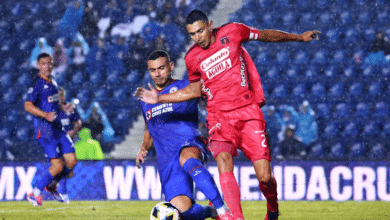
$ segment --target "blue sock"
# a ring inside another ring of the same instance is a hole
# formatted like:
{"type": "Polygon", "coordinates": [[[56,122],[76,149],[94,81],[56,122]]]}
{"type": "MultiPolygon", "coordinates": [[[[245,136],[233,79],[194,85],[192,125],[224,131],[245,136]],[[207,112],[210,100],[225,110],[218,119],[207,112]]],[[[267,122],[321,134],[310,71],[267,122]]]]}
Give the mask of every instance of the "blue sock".
{"type": "Polygon", "coordinates": [[[60,187],[58,189],[59,193],[63,194],[67,194],[67,179],[69,178],[63,178],[60,182],[60,187]]]}
{"type": "Polygon", "coordinates": [[[65,177],[71,172],[71,169],[70,169],[65,166],[64,167],[61,173],[54,177],[54,179],[57,183],[58,182],[65,177]]]}
{"type": "Polygon", "coordinates": [[[41,178],[37,184],[36,183],[36,188],[37,188],[41,191],[48,185],[51,183],[54,178],[50,173],[49,170],[46,170],[43,174],[41,178]]]}
{"type": "Polygon", "coordinates": [[[182,213],[181,214],[182,220],[204,220],[204,219],[212,217],[212,210],[210,206],[204,206],[194,203],[190,209],[182,213]]]}
{"type": "Polygon", "coordinates": [[[220,208],[225,205],[224,204],[223,200],[214,181],[214,180],[209,172],[202,164],[199,160],[194,158],[190,158],[184,163],[183,168],[186,172],[190,174],[197,187],[213,204],[216,209],[220,208]]]}

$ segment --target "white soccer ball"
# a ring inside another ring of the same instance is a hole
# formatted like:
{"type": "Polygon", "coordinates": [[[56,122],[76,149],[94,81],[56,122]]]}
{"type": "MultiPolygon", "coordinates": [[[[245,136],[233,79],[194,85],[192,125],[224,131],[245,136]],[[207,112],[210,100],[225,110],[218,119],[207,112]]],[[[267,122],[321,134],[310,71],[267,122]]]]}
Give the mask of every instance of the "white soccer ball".
{"type": "Polygon", "coordinates": [[[154,207],[151,212],[150,219],[151,220],[180,220],[180,213],[178,209],[172,204],[169,202],[161,202],[154,206],[154,207]]]}

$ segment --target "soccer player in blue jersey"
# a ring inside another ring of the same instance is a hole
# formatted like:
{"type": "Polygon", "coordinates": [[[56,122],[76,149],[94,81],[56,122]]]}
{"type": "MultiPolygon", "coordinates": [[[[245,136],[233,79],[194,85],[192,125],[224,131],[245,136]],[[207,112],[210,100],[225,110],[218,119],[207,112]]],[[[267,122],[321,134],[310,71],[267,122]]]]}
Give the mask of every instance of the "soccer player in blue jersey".
{"type": "MultiPolygon", "coordinates": [[[[64,88],[60,87],[58,88],[59,94],[59,98],[60,110],[61,110],[57,117],[57,119],[72,140],[75,141],[75,139],[78,135],[78,133],[82,128],[82,122],[79,114],[75,110],[75,106],[71,103],[67,103],[65,100],[66,96],[66,92],[64,88]]],[[[72,170],[71,174],[70,172],[67,177],[63,178],[60,183],[61,185],[62,186],[58,189],[61,194],[65,203],[69,203],[69,198],[67,190],[67,180],[68,178],[72,178],[74,174],[72,170]]],[[[54,181],[48,186],[53,186],[54,188],[55,181],[54,181]]]]}
{"type": "Polygon", "coordinates": [[[36,138],[43,149],[47,160],[51,163],[51,167],[42,174],[41,179],[37,182],[32,191],[26,198],[36,206],[42,206],[42,198],[41,191],[45,188],[58,200],[63,202],[62,196],[58,192],[55,186],[50,188],[49,185],[52,181],[57,182],[68,175],[76,164],[77,162],[74,146],[69,136],[62,128],[62,125],[55,120],[60,111],[59,96],[56,82],[52,79],[51,74],[53,67],[52,57],[46,53],[41,53],[37,58],[39,73],[32,87],[28,91],[27,97],[25,101],[24,107],[26,111],[34,115],[34,123],[36,138]]]}
{"type": "MultiPolygon", "coordinates": [[[[215,183],[211,175],[203,165],[203,163],[206,158],[206,145],[202,140],[199,131],[197,130],[198,120],[197,99],[179,103],[149,104],[141,101],[141,107],[146,124],[143,141],[142,145],[136,159],[138,168],[141,161],[144,162],[144,158],[153,145],[156,151],[158,164],[158,169],[162,186],[162,192],[165,196],[165,200],[169,201],[179,209],[183,219],[203,219],[212,217],[218,219],[229,220],[233,218],[227,209],[215,183]],[[210,200],[214,207],[208,206],[203,206],[195,203],[193,192],[193,181],[197,185],[198,189],[210,200]]],[[[174,92],[188,86],[189,82],[186,80],[174,80],[171,75],[175,65],[170,60],[169,55],[164,51],[155,51],[150,54],[147,63],[148,69],[156,88],[160,94],[165,94],[174,92]]]]}

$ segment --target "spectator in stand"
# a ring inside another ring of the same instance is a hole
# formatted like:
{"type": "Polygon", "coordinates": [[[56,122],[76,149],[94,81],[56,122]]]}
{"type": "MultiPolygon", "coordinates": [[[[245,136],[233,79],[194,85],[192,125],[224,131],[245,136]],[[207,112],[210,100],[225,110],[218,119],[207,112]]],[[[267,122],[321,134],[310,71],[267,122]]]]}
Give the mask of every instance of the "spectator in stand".
{"type": "Polygon", "coordinates": [[[87,128],[83,128],[78,134],[79,138],[79,140],[75,145],[76,155],[78,160],[102,160],[104,159],[104,155],[101,148],[99,141],[96,140],[92,138],[91,134],[91,130],[87,128]]]}
{"type": "Polygon", "coordinates": [[[296,132],[295,134],[297,139],[307,146],[308,146],[312,143],[318,139],[318,129],[317,124],[315,120],[315,113],[311,107],[310,107],[309,103],[306,99],[302,104],[300,108],[301,108],[300,112],[296,112],[294,108],[290,106],[288,109],[290,111],[296,122],[296,132]]]}
{"type": "Polygon", "coordinates": [[[175,16],[176,11],[172,2],[170,1],[165,1],[165,2],[162,7],[157,9],[157,20],[161,21],[164,20],[165,16],[168,15],[172,17],[176,17],[175,16]]]}
{"type": "Polygon", "coordinates": [[[121,14],[123,17],[121,22],[124,23],[130,23],[134,20],[135,16],[139,15],[142,13],[142,9],[136,4],[134,4],[134,0],[127,0],[126,2],[122,4],[120,10],[121,10],[121,14]]]}
{"type": "Polygon", "coordinates": [[[283,141],[285,136],[285,131],[289,125],[291,125],[295,127],[293,128],[297,127],[297,123],[295,118],[292,116],[291,111],[292,110],[294,110],[293,107],[285,106],[286,105],[282,105],[279,107],[282,112],[283,110],[283,117],[281,121],[280,119],[281,128],[282,128],[280,132],[278,134],[279,141],[283,141]]]}
{"type": "Polygon", "coordinates": [[[179,56],[182,49],[184,49],[185,40],[185,36],[183,33],[176,24],[172,22],[172,18],[170,15],[166,15],[163,21],[160,25],[162,29],[162,34],[164,35],[171,50],[170,53],[173,58],[175,58],[179,56]]]}
{"type": "MultiPolygon", "coordinates": [[[[144,65],[143,61],[144,57],[148,55],[148,50],[146,47],[143,37],[139,34],[132,39],[135,39],[134,42],[130,42],[129,49],[128,58],[125,58],[126,66],[127,67],[129,68],[128,71],[131,69],[143,69],[145,65],[144,65]]],[[[139,77],[143,78],[143,75],[139,77]]]]}
{"type": "Polygon", "coordinates": [[[88,112],[84,112],[84,111],[79,104],[79,100],[75,100],[72,102],[76,104],[77,113],[78,112],[86,128],[90,128],[92,136],[93,139],[97,139],[100,143],[105,142],[109,142],[113,140],[114,138],[115,132],[112,127],[106,115],[98,102],[93,102],[87,111],[88,112]]]}
{"type": "Polygon", "coordinates": [[[105,43],[102,38],[97,38],[96,41],[91,48],[90,52],[87,54],[86,59],[86,72],[90,73],[91,74],[97,72],[102,74],[105,70],[105,63],[107,55],[107,48],[105,43]]]}
{"type": "Polygon", "coordinates": [[[267,123],[266,131],[267,133],[267,139],[271,148],[275,146],[279,141],[277,134],[282,130],[282,120],[279,114],[275,111],[275,107],[272,105],[270,106],[269,106],[267,110],[268,110],[264,116],[267,123]]]}
{"type": "Polygon", "coordinates": [[[376,35],[376,37],[371,46],[371,47],[370,51],[374,53],[381,51],[385,54],[383,55],[389,55],[390,53],[390,44],[389,40],[384,34],[382,31],[378,31],[376,35]]]}
{"type": "Polygon", "coordinates": [[[52,74],[54,77],[58,74],[61,74],[65,72],[68,66],[68,59],[66,49],[64,45],[63,40],[62,38],[59,38],[56,42],[54,49],[53,58],[54,69],[52,74]]]}
{"type": "Polygon", "coordinates": [[[120,37],[117,37],[115,42],[110,48],[108,51],[108,55],[107,59],[108,63],[107,70],[108,74],[114,71],[116,71],[120,73],[125,73],[126,69],[123,60],[124,58],[128,53],[129,48],[128,45],[124,44],[124,38],[119,36],[120,37]]]}
{"type": "Polygon", "coordinates": [[[78,32],[83,20],[84,8],[84,4],[82,0],[76,0],[67,8],[62,18],[60,23],[59,28],[61,35],[64,39],[65,46],[68,47],[76,36],[77,32],[78,32]]]}
{"type": "Polygon", "coordinates": [[[88,43],[92,43],[91,40],[92,37],[97,35],[99,33],[99,29],[97,25],[97,24],[99,20],[98,12],[93,8],[93,3],[90,1],[89,1],[86,6],[84,10],[83,21],[81,25],[80,32],[82,36],[84,36],[88,43]]]}
{"type": "Polygon", "coordinates": [[[30,61],[31,67],[37,70],[38,70],[37,61],[38,55],[42,53],[46,53],[50,55],[53,55],[53,48],[47,44],[47,42],[45,38],[41,37],[36,42],[36,44],[32,51],[31,55],[30,56],[30,61]]]}
{"type": "Polygon", "coordinates": [[[86,61],[84,49],[83,50],[82,43],[79,41],[74,41],[71,46],[70,57],[72,59],[72,63],[71,65],[72,71],[84,71],[86,67],[86,61]]]}
{"type": "Polygon", "coordinates": [[[294,134],[295,128],[293,125],[289,125],[286,129],[285,132],[285,136],[284,140],[280,143],[280,156],[283,156],[281,157],[277,157],[277,159],[294,160],[301,160],[306,154],[305,146],[296,138],[294,134]]]}
{"type": "Polygon", "coordinates": [[[114,26],[120,22],[120,11],[118,8],[116,0],[112,0],[104,6],[102,13],[101,18],[98,23],[98,26],[101,32],[99,36],[103,38],[107,35],[110,35],[111,31],[114,26]]]}
{"type": "Polygon", "coordinates": [[[142,29],[142,35],[143,33],[145,43],[148,43],[153,40],[157,38],[158,34],[159,36],[162,30],[160,25],[156,20],[156,14],[155,12],[151,12],[153,13],[149,14],[149,19],[148,23],[145,24],[142,29]]]}

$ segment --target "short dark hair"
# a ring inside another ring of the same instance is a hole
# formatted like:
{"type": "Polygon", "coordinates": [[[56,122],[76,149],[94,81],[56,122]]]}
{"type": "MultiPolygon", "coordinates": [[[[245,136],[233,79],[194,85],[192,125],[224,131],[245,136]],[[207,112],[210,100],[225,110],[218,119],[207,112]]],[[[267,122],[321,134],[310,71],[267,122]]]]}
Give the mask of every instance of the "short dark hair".
{"type": "Polygon", "coordinates": [[[167,52],[163,50],[155,50],[157,51],[153,51],[149,56],[147,60],[147,61],[151,60],[155,60],[161,57],[165,57],[169,63],[171,61],[169,56],[167,52]]]}
{"type": "Polygon", "coordinates": [[[206,23],[210,22],[207,16],[203,11],[197,10],[193,10],[187,15],[186,20],[186,25],[196,23],[194,22],[200,21],[204,21],[206,23]]]}
{"type": "Polygon", "coordinates": [[[47,53],[43,53],[39,54],[37,58],[37,62],[39,62],[41,58],[50,57],[51,57],[51,55],[47,53]]]}

